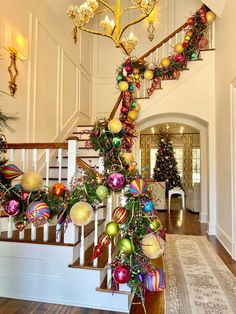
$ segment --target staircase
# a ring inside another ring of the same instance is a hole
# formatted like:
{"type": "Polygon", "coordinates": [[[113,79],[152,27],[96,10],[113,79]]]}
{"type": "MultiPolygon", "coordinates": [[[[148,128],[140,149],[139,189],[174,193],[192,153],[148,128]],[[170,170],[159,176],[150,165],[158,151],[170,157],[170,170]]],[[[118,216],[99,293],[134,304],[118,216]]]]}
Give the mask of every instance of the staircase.
{"type": "MultiPolygon", "coordinates": [[[[14,228],[12,218],[4,217],[0,219],[0,281],[6,283],[0,286],[0,296],[5,297],[54,303],[129,313],[133,299],[133,295],[125,284],[115,288],[111,286],[111,271],[106,267],[117,253],[111,243],[105,253],[91,264],[91,259],[94,245],[97,244],[98,236],[102,233],[107,222],[111,220],[112,209],[120,204],[119,196],[113,194],[108,200],[107,204],[103,204],[96,213],[93,221],[85,227],[78,228],[71,223],[65,229],[53,222],[37,229],[32,225],[20,232],[14,228]]],[[[50,185],[59,182],[69,185],[74,175],[79,178],[83,169],[91,167],[99,172],[103,172],[103,163],[100,155],[88,146],[89,133],[92,128],[92,125],[80,125],[66,143],[8,144],[8,155],[10,162],[17,164],[23,171],[36,170],[44,173],[45,184],[50,185]]],[[[183,39],[186,23],[140,58],[147,60],[151,63],[169,54],[170,48],[183,39]]],[[[150,97],[149,93],[150,81],[143,80],[141,89],[135,97],[141,101],[146,102],[150,97]]],[[[209,35],[209,46],[205,50],[209,51],[214,50],[214,31],[210,28],[209,35]]],[[[122,99],[121,93],[110,115],[110,120],[115,116],[122,99]]],[[[163,79],[158,84],[155,89],[161,92],[163,79]]],[[[155,293],[149,298],[156,298],[155,293]]],[[[200,56],[197,62],[202,60],[200,56]]]]}

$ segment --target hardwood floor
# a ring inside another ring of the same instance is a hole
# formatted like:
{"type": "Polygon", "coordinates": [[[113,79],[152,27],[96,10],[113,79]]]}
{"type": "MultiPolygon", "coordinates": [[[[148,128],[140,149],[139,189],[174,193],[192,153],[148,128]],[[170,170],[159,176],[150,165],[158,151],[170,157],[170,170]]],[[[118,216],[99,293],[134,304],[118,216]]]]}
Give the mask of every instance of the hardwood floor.
{"type": "MultiPolygon", "coordinates": [[[[121,314],[117,312],[111,312],[88,309],[59,305],[42,303],[38,302],[24,301],[12,299],[0,298],[0,314],[52,314],[56,313],[57,314],[121,314]]],[[[206,235],[206,225],[198,223],[198,214],[195,214],[188,211],[176,210],[172,210],[170,216],[168,216],[167,212],[159,212],[158,215],[162,222],[168,233],[191,235],[206,235]]],[[[162,293],[147,293],[146,304],[147,314],[164,314],[164,294],[162,293]]],[[[227,266],[234,274],[236,277],[236,262],[233,261],[228,253],[216,238],[212,236],[208,237],[208,238],[211,243],[220,257],[227,266]]],[[[131,309],[131,314],[143,314],[142,306],[140,304],[136,305],[133,305],[131,309]]],[[[158,267],[160,265],[160,260],[156,261],[158,267]]]]}

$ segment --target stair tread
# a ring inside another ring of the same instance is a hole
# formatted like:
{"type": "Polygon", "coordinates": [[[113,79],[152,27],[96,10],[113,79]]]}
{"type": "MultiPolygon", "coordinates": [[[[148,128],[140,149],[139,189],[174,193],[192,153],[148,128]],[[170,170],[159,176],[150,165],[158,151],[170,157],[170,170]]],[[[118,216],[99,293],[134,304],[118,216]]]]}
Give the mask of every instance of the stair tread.
{"type": "Polygon", "coordinates": [[[77,125],[77,127],[94,127],[94,125],[77,125]]]}
{"type": "Polygon", "coordinates": [[[115,285],[114,287],[110,288],[107,287],[107,276],[106,276],[102,283],[100,287],[96,288],[96,291],[104,292],[108,293],[117,294],[124,294],[130,296],[132,292],[124,291],[119,290],[119,285],[115,285]]]}
{"type": "MultiPolygon", "coordinates": [[[[25,234],[24,239],[19,239],[19,232],[16,230],[13,231],[13,236],[11,239],[7,238],[7,232],[1,232],[0,235],[0,241],[13,242],[27,243],[38,244],[52,245],[63,246],[76,246],[80,241],[81,232],[81,228],[78,228],[78,239],[79,239],[76,243],[72,244],[63,242],[64,238],[64,231],[62,227],[62,231],[61,242],[56,242],[56,226],[49,226],[49,240],[46,242],[43,241],[43,227],[40,227],[36,229],[36,239],[38,240],[32,241],[31,238],[31,229],[25,229],[25,234]]],[[[86,226],[85,227],[85,237],[89,235],[94,229],[94,222],[92,221],[91,223],[86,226]]],[[[99,220],[99,225],[105,221],[105,219],[101,219],[103,220],[99,220]]]]}
{"type": "MultiPolygon", "coordinates": [[[[85,155],[87,156],[77,156],[80,158],[99,158],[99,156],[89,156],[85,155]]],[[[68,156],[63,156],[62,159],[68,159],[68,156]]],[[[56,158],[58,159],[58,155],[56,158]]]]}
{"type": "MultiPolygon", "coordinates": [[[[60,167],[58,166],[49,166],[49,169],[57,169],[60,167]]],[[[69,167],[65,166],[62,166],[59,168],[63,169],[67,169],[69,167]]]]}

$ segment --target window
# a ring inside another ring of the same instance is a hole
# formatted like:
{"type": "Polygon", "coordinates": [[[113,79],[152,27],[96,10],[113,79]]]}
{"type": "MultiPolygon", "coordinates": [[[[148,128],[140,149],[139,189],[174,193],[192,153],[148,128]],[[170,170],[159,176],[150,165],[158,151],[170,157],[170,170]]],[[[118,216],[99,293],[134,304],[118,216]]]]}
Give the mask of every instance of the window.
{"type": "Polygon", "coordinates": [[[192,184],[201,182],[200,181],[200,148],[193,148],[192,151],[192,184]]]}
{"type": "Polygon", "coordinates": [[[181,178],[182,180],[183,178],[183,148],[173,148],[174,153],[177,164],[178,175],[179,174],[181,178]]]}

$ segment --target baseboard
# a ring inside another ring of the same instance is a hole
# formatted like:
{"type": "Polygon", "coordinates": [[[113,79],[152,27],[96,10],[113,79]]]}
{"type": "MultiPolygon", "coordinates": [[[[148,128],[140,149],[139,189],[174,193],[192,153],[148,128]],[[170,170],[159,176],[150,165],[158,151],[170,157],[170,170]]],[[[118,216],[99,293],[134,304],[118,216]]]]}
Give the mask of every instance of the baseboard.
{"type": "Polygon", "coordinates": [[[217,238],[227,251],[232,257],[233,249],[233,244],[232,240],[228,234],[218,225],[216,227],[216,236],[217,238]]]}
{"type": "Polygon", "coordinates": [[[215,224],[211,224],[207,223],[207,234],[210,235],[216,235],[216,225],[215,224]]]}

